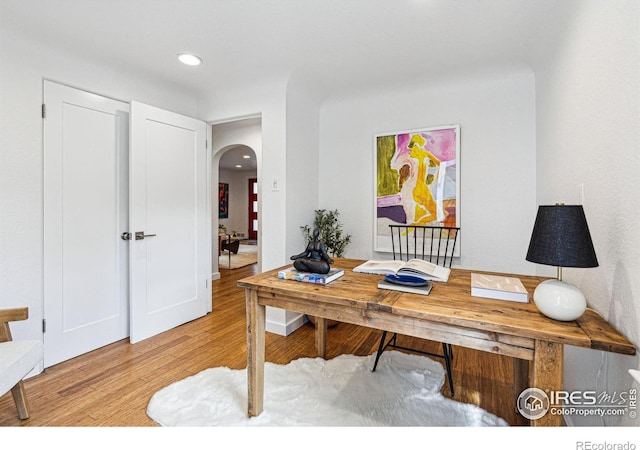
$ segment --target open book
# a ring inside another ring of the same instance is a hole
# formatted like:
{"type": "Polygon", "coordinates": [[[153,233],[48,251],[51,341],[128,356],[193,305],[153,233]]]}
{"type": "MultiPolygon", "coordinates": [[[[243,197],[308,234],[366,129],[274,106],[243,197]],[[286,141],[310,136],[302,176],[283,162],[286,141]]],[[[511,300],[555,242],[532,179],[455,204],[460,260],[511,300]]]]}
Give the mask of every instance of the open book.
{"type": "Polygon", "coordinates": [[[450,269],[445,267],[439,266],[430,262],[419,259],[412,259],[408,261],[392,260],[370,260],[354,268],[354,272],[378,274],[408,275],[426,280],[431,280],[444,282],[448,281],[450,273],[450,269]]]}

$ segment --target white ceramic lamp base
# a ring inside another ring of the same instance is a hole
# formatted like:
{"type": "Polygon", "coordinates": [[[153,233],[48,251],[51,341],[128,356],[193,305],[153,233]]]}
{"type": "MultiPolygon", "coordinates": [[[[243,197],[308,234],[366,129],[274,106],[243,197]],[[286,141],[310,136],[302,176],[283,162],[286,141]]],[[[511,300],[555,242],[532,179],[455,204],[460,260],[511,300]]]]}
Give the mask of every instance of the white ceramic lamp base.
{"type": "Polygon", "coordinates": [[[559,280],[554,279],[541,282],[536,288],[534,292],[534,302],[538,309],[546,316],[559,321],[571,321],[580,317],[586,309],[587,304],[584,296],[580,290],[574,286],[559,280]]]}

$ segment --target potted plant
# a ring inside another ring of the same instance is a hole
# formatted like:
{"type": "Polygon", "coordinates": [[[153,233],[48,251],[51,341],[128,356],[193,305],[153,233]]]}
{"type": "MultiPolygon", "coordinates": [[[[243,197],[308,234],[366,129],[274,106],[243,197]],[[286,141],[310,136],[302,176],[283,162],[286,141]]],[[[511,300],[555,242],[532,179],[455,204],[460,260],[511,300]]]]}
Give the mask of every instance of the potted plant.
{"type": "Polygon", "coordinates": [[[313,230],[318,229],[320,239],[325,245],[329,254],[335,257],[342,257],[347,247],[351,241],[351,235],[344,232],[338,218],[339,214],[337,209],[332,211],[323,209],[315,211],[315,217],[313,226],[305,225],[300,227],[306,242],[312,241],[313,230]]]}

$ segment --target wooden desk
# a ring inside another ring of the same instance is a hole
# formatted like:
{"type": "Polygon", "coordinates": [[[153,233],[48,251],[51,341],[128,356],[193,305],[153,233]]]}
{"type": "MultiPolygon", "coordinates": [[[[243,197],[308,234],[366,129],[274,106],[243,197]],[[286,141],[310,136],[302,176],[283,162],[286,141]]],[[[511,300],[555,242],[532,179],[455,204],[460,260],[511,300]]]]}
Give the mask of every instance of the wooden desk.
{"type": "MultiPolygon", "coordinates": [[[[429,297],[377,289],[377,282],[382,276],[352,272],[352,269],[364,261],[347,259],[336,259],[333,266],[346,269],[344,276],[326,286],[278,279],[277,269],[240,280],[237,285],[246,289],[247,335],[248,416],[257,416],[263,411],[265,343],[265,307],[270,306],[316,316],[316,349],[318,356],[324,357],[326,346],[326,323],[330,319],[514,357],[516,369],[515,391],[518,395],[525,387],[536,387],[543,390],[562,390],[563,360],[563,344],[634,355],[635,347],[595,312],[589,309],[578,321],[568,322],[556,321],[543,316],[532,302],[527,304],[473,297],[470,293],[470,276],[473,271],[453,269],[448,283],[435,283],[429,297]]],[[[535,287],[546,278],[528,276],[512,275],[520,278],[532,298],[535,287]]],[[[532,425],[561,425],[562,416],[548,414],[540,419],[532,421],[532,425]]]]}

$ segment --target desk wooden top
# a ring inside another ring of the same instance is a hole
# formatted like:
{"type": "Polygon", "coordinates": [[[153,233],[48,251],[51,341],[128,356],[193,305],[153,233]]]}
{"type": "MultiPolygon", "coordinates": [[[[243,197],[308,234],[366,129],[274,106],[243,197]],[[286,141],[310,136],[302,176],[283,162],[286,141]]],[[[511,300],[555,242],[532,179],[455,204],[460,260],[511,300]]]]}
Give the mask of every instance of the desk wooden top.
{"type": "Polygon", "coordinates": [[[523,303],[489,299],[471,296],[471,273],[491,273],[453,268],[447,283],[435,282],[431,292],[428,296],[377,289],[377,282],[384,276],[352,272],[353,268],[365,261],[360,260],[337,258],[332,267],[345,269],[345,275],[327,285],[323,285],[278,279],[277,272],[289,265],[240,280],[237,286],[258,291],[259,303],[268,304],[278,298],[294,298],[311,303],[347,307],[360,315],[367,315],[368,311],[388,312],[396,316],[402,316],[471,329],[523,337],[631,355],[636,353],[635,346],[613,328],[596,312],[589,309],[577,321],[563,322],[548,318],[539,312],[533,301],[533,292],[536,286],[547,278],[512,274],[500,274],[519,278],[529,293],[530,303],[523,303]]]}

